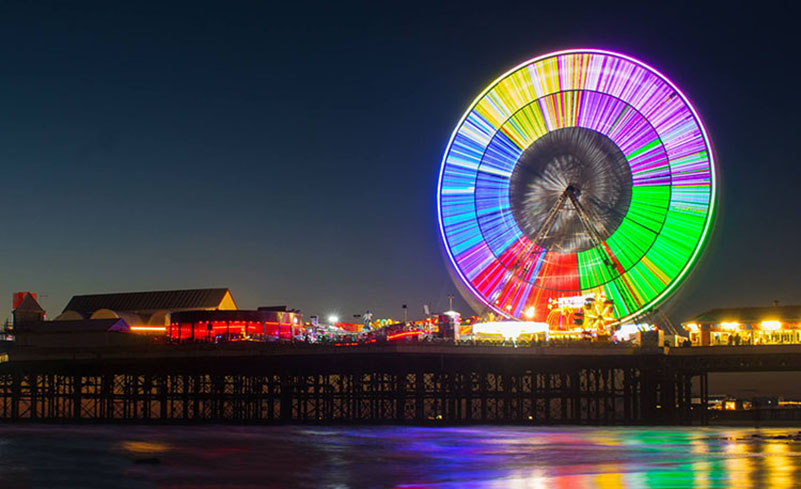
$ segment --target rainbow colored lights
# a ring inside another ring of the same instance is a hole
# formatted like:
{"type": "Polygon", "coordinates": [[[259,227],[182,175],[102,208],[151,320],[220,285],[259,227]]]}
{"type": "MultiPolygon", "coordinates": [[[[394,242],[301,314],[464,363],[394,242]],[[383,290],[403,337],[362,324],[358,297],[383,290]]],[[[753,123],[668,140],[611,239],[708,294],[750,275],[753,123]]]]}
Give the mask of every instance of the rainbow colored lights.
{"type": "Polygon", "coordinates": [[[443,242],[457,274],[473,294],[494,311],[507,317],[545,322],[549,313],[549,301],[595,293],[611,298],[618,323],[653,307],[679,284],[697,258],[705,242],[713,216],[716,190],[713,156],[702,122],[682,92],[663,76],[641,62],[616,53],[596,50],[571,50],[549,54],[523,63],[496,80],[473,102],[457,126],[447,146],[440,171],[438,194],[439,223],[443,242]],[[631,173],[631,199],[627,212],[616,230],[598,246],[572,253],[558,253],[540,247],[522,232],[510,209],[509,182],[519,158],[530,145],[549,132],[571,127],[587,128],[610,138],[626,157],[631,173]]]}

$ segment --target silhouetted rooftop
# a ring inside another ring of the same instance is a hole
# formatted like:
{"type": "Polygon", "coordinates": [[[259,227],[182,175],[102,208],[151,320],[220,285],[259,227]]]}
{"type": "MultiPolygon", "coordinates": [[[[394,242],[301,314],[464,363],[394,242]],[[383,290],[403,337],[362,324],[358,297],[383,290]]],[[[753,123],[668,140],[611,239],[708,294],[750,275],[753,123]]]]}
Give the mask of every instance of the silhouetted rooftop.
{"type": "Polygon", "coordinates": [[[24,297],[17,307],[13,312],[39,312],[44,313],[45,311],[32,295],[29,293],[24,296],[24,297]]]}
{"type": "Polygon", "coordinates": [[[74,311],[87,318],[94,312],[101,309],[108,309],[119,312],[149,312],[163,310],[175,311],[180,310],[217,308],[230,290],[226,288],[215,288],[211,289],[195,289],[105,294],[73,296],[63,311],[74,311]]]}

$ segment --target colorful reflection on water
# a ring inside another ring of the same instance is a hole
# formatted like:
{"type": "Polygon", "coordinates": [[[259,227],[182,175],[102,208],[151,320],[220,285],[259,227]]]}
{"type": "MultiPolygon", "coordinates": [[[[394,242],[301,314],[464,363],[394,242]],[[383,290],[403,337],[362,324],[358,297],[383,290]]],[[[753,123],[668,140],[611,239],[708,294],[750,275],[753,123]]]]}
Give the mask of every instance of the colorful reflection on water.
{"type": "Polygon", "coordinates": [[[638,488],[793,488],[801,482],[801,443],[798,429],[684,428],[527,428],[501,427],[437,428],[381,427],[177,427],[125,426],[0,426],[0,487],[129,488],[400,488],[638,488]]]}

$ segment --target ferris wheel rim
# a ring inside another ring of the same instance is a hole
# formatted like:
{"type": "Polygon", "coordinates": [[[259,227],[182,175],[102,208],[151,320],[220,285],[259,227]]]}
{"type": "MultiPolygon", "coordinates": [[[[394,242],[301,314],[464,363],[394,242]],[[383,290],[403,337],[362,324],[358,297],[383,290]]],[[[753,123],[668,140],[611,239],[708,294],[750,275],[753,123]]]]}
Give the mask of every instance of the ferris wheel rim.
{"type": "Polygon", "coordinates": [[[491,302],[478,290],[456,261],[445,230],[442,201],[442,191],[447,159],[459,131],[478,103],[502,81],[520,69],[548,59],[571,54],[597,54],[622,59],[655,75],[679,96],[683,105],[687,108],[700,132],[706,149],[709,169],[709,200],[706,214],[700,235],[688,259],[663,290],[640,307],[617,321],[618,324],[652,309],[671,295],[686,277],[699,258],[710,235],[711,227],[716,215],[718,184],[717,166],[712,148],[712,143],[705,126],[696,109],[684,92],[669,78],[655,68],[640,60],[618,52],[603,49],[573,48],[548,53],[528,59],[508,70],[496,78],[481,91],[468,106],[451,133],[440,163],[440,170],[437,182],[437,213],[440,236],[447,255],[450,268],[455,271],[461,281],[461,285],[466,286],[473,296],[490,309],[503,316],[512,319],[516,318],[491,302]]]}

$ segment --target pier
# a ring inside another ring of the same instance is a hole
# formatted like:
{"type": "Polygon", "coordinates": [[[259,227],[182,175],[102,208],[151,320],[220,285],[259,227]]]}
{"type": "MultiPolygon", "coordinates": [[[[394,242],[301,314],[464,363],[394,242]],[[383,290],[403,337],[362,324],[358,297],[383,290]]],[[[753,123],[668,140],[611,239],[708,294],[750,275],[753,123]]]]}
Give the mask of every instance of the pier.
{"type": "Polygon", "coordinates": [[[54,352],[21,352],[0,366],[0,420],[62,422],[305,424],[363,423],[422,424],[703,424],[707,423],[708,372],[801,370],[801,345],[692,348],[645,348],[613,346],[511,347],[434,344],[364,345],[352,348],[252,343],[224,345],[195,345],[185,348],[167,344],[160,348],[87,350],[80,353],[54,352]]]}

